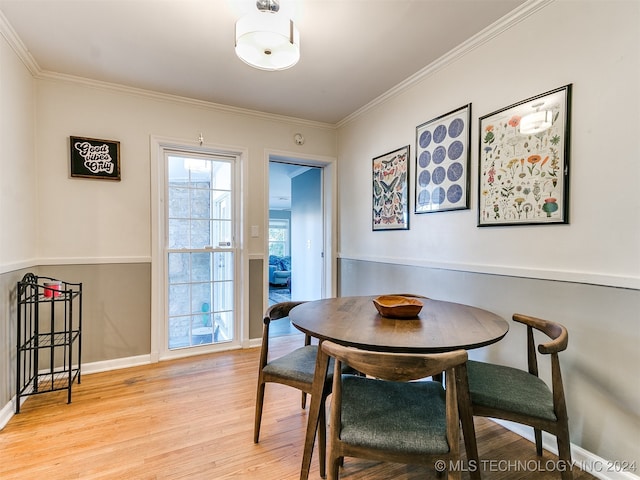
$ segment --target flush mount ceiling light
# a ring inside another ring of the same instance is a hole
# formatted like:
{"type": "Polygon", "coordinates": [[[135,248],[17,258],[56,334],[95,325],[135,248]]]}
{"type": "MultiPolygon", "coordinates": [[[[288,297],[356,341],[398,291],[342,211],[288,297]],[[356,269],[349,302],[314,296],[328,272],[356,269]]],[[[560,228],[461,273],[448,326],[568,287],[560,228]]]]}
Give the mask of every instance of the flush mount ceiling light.
{"type": "Polygon", "coordinates": [[[256,0],[257,11],[248,14],[238,20],[236,24],[236,41],[235,50],[237,55],[242,61],[255,68],[269,71],[282,70],[292,67],[298,62],[300,55],[300,44],[299,33],[291,19],[279,12],[280,7],[277,0],[256,0]]]}
{"type": "Polygon", "coordinates": [[[544,104],[542,103],[531,106],[538,109],[534,112],[526,115],[521,118],[519,126],[520,126],[520,134],[532,134],[539,133],[548,129],[552,126],[552,122],[553,114],[551,110],[538,110],[544,104]]]}

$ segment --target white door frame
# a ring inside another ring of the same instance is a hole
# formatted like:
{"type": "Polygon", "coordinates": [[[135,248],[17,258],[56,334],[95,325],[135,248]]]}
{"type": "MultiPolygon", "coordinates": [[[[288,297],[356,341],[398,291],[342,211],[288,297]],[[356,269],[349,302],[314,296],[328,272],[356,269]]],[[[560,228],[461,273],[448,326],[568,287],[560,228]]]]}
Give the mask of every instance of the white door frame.
{"type": "MultiPolygon", "coordinates": [[[[337,253],[337,163],[337,159],[333,157],[314,155],[306,155],[294,152],[275,150],[265,150],[264,160],[265,164],[265,174],[264,220],[263,231],[267,233],[269,224],[269,161],[322,168],[322,178],[324,249],[324,284],[322,290],[323,297],[335,297],[337,290],[337,273],[335,268],[337,253]]],[[[268,303],[268,260],[268,236],[265,235],[263,248],[265,253],[263,291],[264,306],[265,310],[268,303]]]]}
{"type": "Polygon", "coordinates": [[[236,337],[233,342],[207,346],[206,351],[219,351],[240,348],[248,333],[248,297],[244,280],[248,275],[248,259],[246,253],[246,247],[244,221],[246,217],[247,193],[243,185],[246,181],[247,169],[247,150],[242,147],[203,143],[187,139],[181,139],[150,135],[151,193],[151,251],[152,255],[151,272],[151,346],[150,361],[154,363],[160,360],[204,353],[200,347],[169,352],[166,343],[167,338],[166,311],[167,302],[165,284],[165,264],[163,256],[165,212],[165,193],[164,189],[166,176],[164,161],[164,153],[167,149],[188,151],[207,154],[233,156],[238,157],[234,175],[234,211],[236,226],[234,234],[238,257],[236,265],[234,288],[235,296],[235,323],[236,337]]]}

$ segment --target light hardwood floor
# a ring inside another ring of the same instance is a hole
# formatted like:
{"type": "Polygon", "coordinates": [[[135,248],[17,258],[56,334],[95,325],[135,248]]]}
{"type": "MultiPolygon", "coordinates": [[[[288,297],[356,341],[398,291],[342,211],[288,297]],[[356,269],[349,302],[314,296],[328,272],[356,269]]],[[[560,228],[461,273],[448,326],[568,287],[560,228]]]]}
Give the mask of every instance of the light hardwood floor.
{"type": "MultiPolygon", "coordinates": [[[[252,440],[258,349],[206,355],[84,376],[80,385],[74,386],[72,404],[66,404],[66,393],[56,392],[30,397],[0,433],[0,479],[56,480],[61,479],[201,479],[205,480],[232,479],[293,480],[299,478],[307,412],[300,409],[300,392],[283,386],[271,384],[267,386],[260,444],[254,444],[252,440]]],[[[479,452],[484,465],[483,480],[513,479],[560,479],[559,472],[549,471],[556,457],[546,452],[541,460],[536,456],[533,444],[489,420],[476,418],[479,452]],[[540,464],[545,472],[534,469],[540,464]]],[[[379,463],[347,458],[341,474],[342,479],[420,480],[437,478],[433,468],[379,463]]],[[[300,334],[274,339],[272,354],[277,355],[302,341],[300,334]]],[[[310,480],[320,479],[317,458],[314,453],[310,480]]],[[[595,478],[575,468],[575,480],[586,480],[595,478]]]]}

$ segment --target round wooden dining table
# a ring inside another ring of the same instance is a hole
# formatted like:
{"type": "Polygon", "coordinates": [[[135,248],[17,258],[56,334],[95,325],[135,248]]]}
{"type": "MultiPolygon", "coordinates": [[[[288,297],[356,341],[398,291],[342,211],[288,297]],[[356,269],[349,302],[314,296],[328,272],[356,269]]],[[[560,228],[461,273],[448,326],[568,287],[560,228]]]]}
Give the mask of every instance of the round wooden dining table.
{"type": "MultiPolygon", "coordinates": [[[[505,319],[489,311],[472,306],[420,297],[423,306],[417,317],[405,319],[388,318],[380,315],[373,302],[375,295],[331,298],[306,302],[294,307],[288,317],[295,327],[320,341],[329,340],[344,345],[376,351],[416,353],[438,353],[462,349],[469,350],[492,344],[503,338],[509,330],[509,324],[505,319]]],[[[329,360],[319,347],[307,428],[300,480],[308,479],[320,410],[322,393],[325,383],[329,360]]],[[[464,433],[466,444],[468,435],[474,435],[473,444],[467,445],[475,450],[475,435],[472,422],[462,422],[473,431],[464,433]]],[[[469,412],[462,412],[468,419],[472,419],[469,412]]]]}

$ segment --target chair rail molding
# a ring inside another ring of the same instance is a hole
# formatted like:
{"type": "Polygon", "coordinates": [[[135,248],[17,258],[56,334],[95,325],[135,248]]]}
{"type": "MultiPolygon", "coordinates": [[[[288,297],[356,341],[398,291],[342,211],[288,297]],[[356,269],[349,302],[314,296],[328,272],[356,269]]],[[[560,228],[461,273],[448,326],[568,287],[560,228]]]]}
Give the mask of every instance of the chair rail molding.
{"type": "Polygon", "coordinates": [[[614,275],[564,270],[535,269],[523,267],[515,267],[500,265],[442,262],[438,262],[426,259],[401,257],[378,257],[362,255],[355,255],[339,253],[337,257],[342,260],[349,260],[427,268],[474,273],[507,276],[574,283],[587,284],[636,290],[640,290],[640,277],[614,275]]]}

